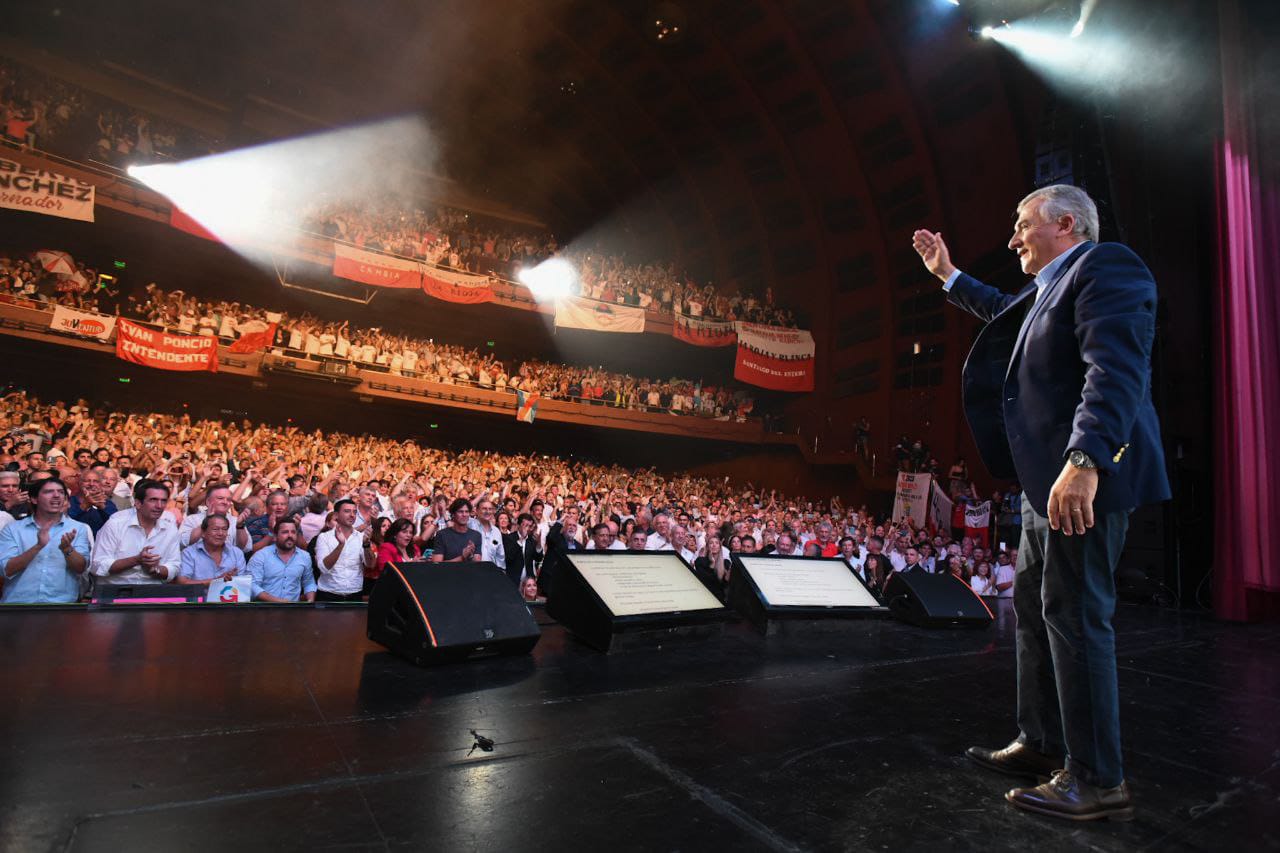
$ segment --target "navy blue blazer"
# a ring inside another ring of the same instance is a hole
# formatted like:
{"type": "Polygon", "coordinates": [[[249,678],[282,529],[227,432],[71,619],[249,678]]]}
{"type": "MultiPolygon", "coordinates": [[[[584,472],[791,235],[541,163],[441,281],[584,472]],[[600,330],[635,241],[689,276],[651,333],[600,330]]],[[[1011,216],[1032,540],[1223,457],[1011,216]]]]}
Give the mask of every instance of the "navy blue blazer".
{"type": "Polygon", "coordinates": [[[1048,497],[1070,450],[1081,449],[1096,461],[1101,473],[1093,510],[1102,514],[1169,499],[1170,493],[1158,421],[1151,397],[1151,353],[1155,329],[1156,291],[1153,277],[1143,262],[1123,244],[1086,242],[1074,249],[1036,303],[1034,281],[1012,296],[960,273],[949,292],[947,299],[985,322],[964,365],[962,382],[964,408],[982,458],[993,476],[1018,479],[1036,512],[1047,515],[1048,497]]]}

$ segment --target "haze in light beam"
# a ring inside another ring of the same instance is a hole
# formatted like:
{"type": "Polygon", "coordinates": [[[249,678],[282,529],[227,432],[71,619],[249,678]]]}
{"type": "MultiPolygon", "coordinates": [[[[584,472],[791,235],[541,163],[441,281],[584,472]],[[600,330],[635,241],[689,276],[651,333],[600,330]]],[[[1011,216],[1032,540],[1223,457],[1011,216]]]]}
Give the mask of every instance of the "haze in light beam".
{"type": "Polygon", "coordinates": [[[438,152],[425,122],[419,117],[406,117],[261,145],[177,163],[130,167],[129,174],[163,195],[233,249],[252,260],[265,262],[266,249],[294,247],[310,213],[325,205],[394,206],[409,210],[425,206],[428,180],[438,152]]]}

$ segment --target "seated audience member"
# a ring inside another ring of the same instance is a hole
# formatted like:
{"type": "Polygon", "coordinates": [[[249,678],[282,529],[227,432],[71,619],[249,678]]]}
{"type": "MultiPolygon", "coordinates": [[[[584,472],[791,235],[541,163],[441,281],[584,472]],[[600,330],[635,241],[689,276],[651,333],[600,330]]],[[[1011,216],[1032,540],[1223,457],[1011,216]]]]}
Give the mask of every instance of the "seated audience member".
{"type": "Polygon", "coordinates": [[[993,570],[993,585],[995,592],[990,593],[1000,598],[1012,599],[1015,574],[1015,567],[1005,559],[1000,559],[993,570]]]}
{"type": "Polygon", "coordinates": [[[868,579],[863,570],[864,559],[855,539],[851,536],[844,536],[839,539],[838,546],[838,556],[853,568],[865,582],[868,579]]]}
{"type": "Polygon", "coordinates": [[[498,569],[506,572],[506,555],[502,532],[495,521],[496,508],[492,500],[484,496],[476,503],[476,515],[469,520],[468,527],[480,534],[481,546],[479,553],[479,560],[493,563],[498,569]]]}
{"type": "Polygon", "coordinates": [[[381,576],[388,563],[405,563],[421,559],[421,550],[415,542],[413,521],[401,518],[392,522],[384,534],[376,552],[374,566],[365,572],[363,595],[366,599],[371,593],[374,585],[381,576]]]}
{"type": "MultiPolygon", "coordinates": [[[[181,548],[186,549],[202,539],[202,521],[209,515],[222,515],[227,518],[229,525],[227,542],[242,551],[250,547],[250,535],[243,525],[238,525],[236,516],[232,514],[234,509],[230,487],[222,484],[216,484],[209,487],[205,497],[205,508],[201,511],[187,515],[182,522],[179,529],[179,539],[181,548]]],[[[247,510],[242,515],[241,522],[249,515],[247,510]]]]}
{"type": "Polygon", "coordinates": [[[707,534],[703,550],[693,563],[693,571],[700,581],[723,602],[727,591],[727,582],[730,571],[730,564],[718,533],[712,532],[707,534]]]}
{"type": "Polygon", "coordinates": [[[802,552],[802,556],[809,557],[822,557],[822,545],[818,540],[814,539],[807,542],[804,546],[802,552]]]}
{"type": "Polygon", "coordinates": [[[783,532],[778,535],[776,546],[778,556],[797,556],[803,553],[798,547],[793,536],[790,532],[783,532]]]}
{"type": "Polygon", "coordinates": [[[433,562],[448,562],[479,561],[482,549],[481,534],[469,526],[472,508],[471,501],[465,498],[456,498],[449,507],[450,524],[437,532],[434,541],[434,552],[431,558],[433,562]]]}
{"type": "Polygon", "coordinates": [[[863,571],[873,591],[879,593],[883,591],[893,570],[892,565],[884,555],[879,553],[870,553],[864,558],[863,571]]]}
{"type": "Polygon", "coordinates": [[[201,521],[201,539],[181,552],[178,583],[182,584],[207,586],[215,579],[229,580],[236,575],[244,573],[246,565],[243,550],[228,545],[230,526],[226,515],[208,513],[201,521]]]}
{"type": "Polygon", "coordinates": [[[654,551],[661,550],[675,550],[675,546],[671,540],[671,518],[666,512],[657,512],[653,518],[654,532],[649,535],[646,540],[646,550],[654,551]]]}
{"type": "Polygon", "coordinates": [[[537,600],[539,596],[537,577],[530,576],[525,578],[520,587],[522,596],[526,602],[533,602],[537,600]]]}
{"type": "Polygon", "coordinates": [[[552,525],[546,534],[546,549],[548,553],[554,550],[574,552],[586,549],[579,539],[578,519],[575,513],[567,513],[563,520],[552,525]]]}
{"type": "Polygon", "coordinates": [[[96,535],[108,518],[117,510],[106,491],[101,468],[96,465],[82,472],[80,494],[71,496],[68,514],[73,519],[87,524],[96,535]]]}
{"type": "Polygon", "coordinates": [[[34,509],[20,485],[20,474],[16,471],[0,471],[0,507],[16,520],[29,516],[34,509]]]}
{"type": "Polygon", "coordinates": [[[677,553],[688,563],[692,565],[695,561],[697,557],[697,553],[688,547],[690,538],[685,528],[680,525],[676,525],[671,528],[671,532],[673,549],[677,553]]]}
{"type": "Polygon", "coordinates": [[[105,523],[96,538],[91,555],[91,568],[99,583],[161,583],[175,579],[181,567],[178,526],[166,512],[170,496],[169,489],[163,483],[150,479],[142,479],[134,488],[134,505],[132,509],[116,511],[105,523]]]}
{"type": "Polygon", "coordinates": [[[320,533],[316,538],[316,564],[321,574],[317,582],[316,601],[360,601],[363,594],[365,569],[375,564],[372,547],[361,532],[353,528],[357,515],[357,507],[354,501],[344,498],[335,503],[333,515],[333,528],[320,533]]]}
{"type": "Polygon", "coordinates": [[[0,604],[40,604],[73,603],[79,598],[80,578],[88,564],[91,534],[87,525],[66,516],[68,499],[65,485],[57,478],[45,478],[29,486],[29,494],[35,509],[32,514],[8,524],[0,532],[0,569],[3,573],[3,591],[0,604]]]}
{"type": "Polygon", "coordinates": [[[304,546],[309,544],[326,526],[326,520],[328,516],[329,498],[325,495],[316,493],[309,497],[306,507],[306,512],[300,517],[298,531],[299,540],[304,546]]]}
{"type": "Polygon", "coordinates": [[[508,577],[518,584],[522,584],[526,578],[532,577],[536,580],[538,569],[544,556],[539,549],[536,535],[534,535],[535,521],[530,513],[522,513],[517,517],[516,530],[504,535],[505,561],[505,569],[508,577]]]}
{"type": "Polygon", "coordinates": [[[296,547],[298,539],[298,523],[287,516],[277,522],[273,535],[273,544],[256,552],[249,561],[247,568],[252,578],[252,596],[254,600],[278,603],[291,603],[303,600],[312,603],[315,599],[317,590],[310,556],[304,551],[296,547]]]}
{"type": "Polygon", "coordinates": [[[273,490],[266,498],[264,513],[250,516],[246,521],[244,526],[248,534],[251,545],[249,549],[250,554],[270,545],[272,541],[275,524],[288,513],[288,494],[283,490],[273,490]]]}
{"type": "Polygon", "coordinates": [[[637,527],[631,532],[630,537],[628,550],[635,552],[642,552],[647,550],[647,542],[648,536],[642,528],[637,527]]]}
{"type": "Polygon", "coordinates": [[[985,561],[980,561],[977,566],[970,582],[971,589],[980,596],[995,596],[998,592],[994,587],[991,565],[985,561]]]}

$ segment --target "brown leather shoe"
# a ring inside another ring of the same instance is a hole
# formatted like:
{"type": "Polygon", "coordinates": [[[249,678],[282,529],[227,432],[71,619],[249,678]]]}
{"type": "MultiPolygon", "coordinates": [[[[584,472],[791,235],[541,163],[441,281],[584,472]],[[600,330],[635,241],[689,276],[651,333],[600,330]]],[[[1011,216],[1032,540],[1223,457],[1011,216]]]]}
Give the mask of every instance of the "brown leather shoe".
{"type": "Polygon", "coordinates": [[[1108,819],[1115,821],[1128,821],[1134,818],[1133,802],[1126,782],[1114,788],[1101,788],[1086,784],[1066,770],[1057,770],[1050,781],[1033,788],[1015,788],[1006,793],[1006,799],[1014,806],[1037,813],[1074,821],[1086,821],[1108,819]]]}
{"type": "Polygon", "coordinates": [[[1062,768],[1064,763],[1062,758],[1045,755],[1015,740],[1003,749],[995,750],[975,746],[967,749],[965,754],[973,761],[989,769],[1012,776],[1029,777],[1048,780],[1054,772],[1062,768]]]}

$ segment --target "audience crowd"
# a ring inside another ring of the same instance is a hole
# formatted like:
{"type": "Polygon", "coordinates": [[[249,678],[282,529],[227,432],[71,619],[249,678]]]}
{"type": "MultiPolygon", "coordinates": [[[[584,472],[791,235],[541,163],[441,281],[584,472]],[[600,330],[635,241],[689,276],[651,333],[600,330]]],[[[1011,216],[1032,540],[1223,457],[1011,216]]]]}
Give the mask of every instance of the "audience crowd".
{"type": "Polygon", "coordinates": [[[47,151],[77,160],[95,161],[123,169],[130,165],[186,159],[210,153],[224,146],[221,142],[190,129],[166,122],[108,98],[46,75],[0,56],[0,130],[6,139],[18,145],[47,151]]]}
{"type": "Polygon", "coordinates": [[[206,300],[180,291],[165,291],[150,283],[139,292],[122,296],[112,282],[101,280],[96,270],[76,263],[74,273],[46,273],[34,253],[28,257],[0,255],[0,294],[136,319],[179,333],[217,336],[227,345],[244,335],[265,330],[271,322],[277,326],[274,348],[283,354],[304,358],[346,361],[363,369],[382,370],[392,374],[501,391],[537,392],[545,397],[646,411],[740,420],[750,416],[755,403],[745,390],[713,386],[689,379],[637,377],[596,368],[532,361],[507,364],[488,353],[427,339],[393,333],[379,328],[353,328],[350,323],[321,319],[307,313],[297,317],[226,300],[206,300]]]}
{"type": "Polygon", "coordinates": [[[76,602],[99,584],[165,582],[204,584],[242,574],[251,576],[254,598],[265,601],[362,600],[390,559],[488,560],[532,598],[537,595],[544,556],[551,550],[629,549],[678,551],[716,595],[725,596],[732,552],[845,557],[873,591],[880,592],[892,571],[951,572],[982,595],[1010,597],[1017,550],[987,548],[988,537],[964,537],[964,530],[919,529],[831,500],[817,501],[744,482],[527,454],[445,450],[375,436],[307,431],[299,427],[193,419],[187,414],[105,411],[86,401],[44,403],[17,390],[0,399],[0,560],[4,574],[3,603],[76,602]]]}

